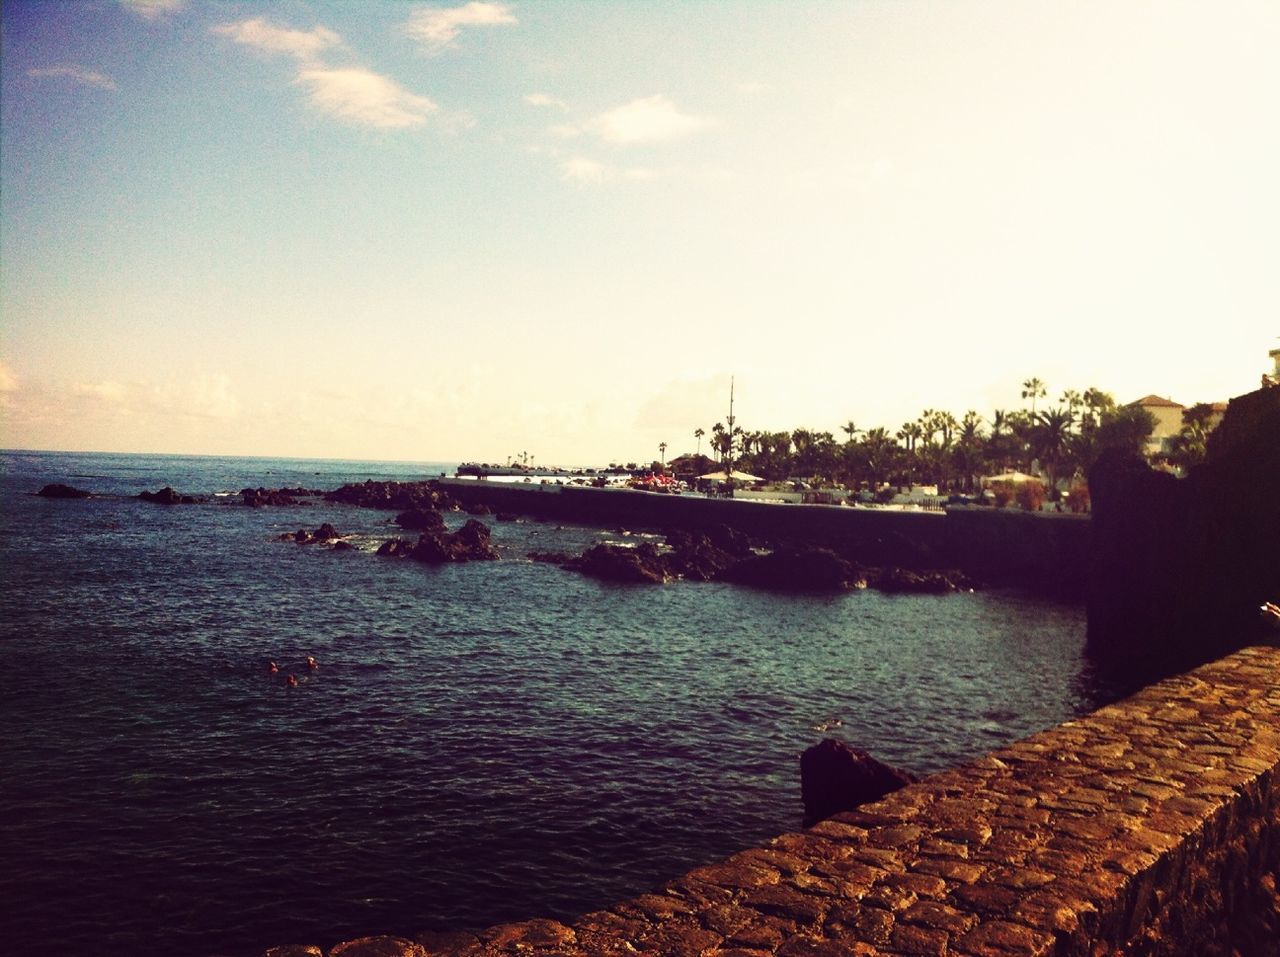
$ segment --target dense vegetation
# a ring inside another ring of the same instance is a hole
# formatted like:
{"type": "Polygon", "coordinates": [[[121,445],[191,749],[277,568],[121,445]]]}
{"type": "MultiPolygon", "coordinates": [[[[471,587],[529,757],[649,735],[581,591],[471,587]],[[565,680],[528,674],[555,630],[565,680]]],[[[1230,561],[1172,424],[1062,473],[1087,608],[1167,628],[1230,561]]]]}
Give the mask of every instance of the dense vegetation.
{"type": "MultiPolygon", "coordinates": [[[[988,419],[971,409],[958,419],[951,413],[928,409],[893,432],[883,427],[863,429],[850,420],[840,430],[845,434],[839,440],[832,432],[798,428],[788,432],[752,431],[718,422],[711,428],[708,443],[718,462],[772,481],[794,479],[853,488],[876,488],[882,485],[936,484],[941,492],[976,492],[981,477],[1011,471],[1040,474],[1052,496],[1063,480],[1082,479],[1089,466],[1104,449],[1114,448],[1141,453],[1156,423],[1149,411],[1135,406],[1118,406],[1112,395],[1096,388],[1065,391],[1054,406],[1036,408],[1048,391],[1042,380],[1032,378],[1023,383],[1021,397],[1030,402],[1027,408],[994,411],[988,419]]],[[[1212,408],[1203,404],[1188,411],[1167,463],[1184,468],[1202,458],[1212,408]]],[[[712,464],[703,455],[681,457],[693,467],[712,464]]],[[[699,428],[693,434],[699,443],[707,433],[699,428]]]]}

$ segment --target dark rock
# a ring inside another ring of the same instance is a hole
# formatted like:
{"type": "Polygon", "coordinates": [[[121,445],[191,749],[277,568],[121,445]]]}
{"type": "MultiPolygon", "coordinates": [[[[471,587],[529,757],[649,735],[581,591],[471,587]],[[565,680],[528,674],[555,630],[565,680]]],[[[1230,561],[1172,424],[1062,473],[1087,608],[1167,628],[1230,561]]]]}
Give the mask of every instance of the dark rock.
{"type": "Polygon", "coordinates": [[[456,501],[433,481],[411,482],[378,482],[368,480],[363,483],[348,484],[325,494],[326,500],[365,507],[393,510],[421,509],[442,511],[456,507],[456,501]]]}
{"type": "Polygon", "coordinates": [[[386,541],[377,549],[376,554],[380,556],[399,557],[408,557],[412,552],[414,548],[414,543],[404,539],[397,538],[386,541]]]}
{"type": "Polygon", "coordinates": [[[956,590],[957,586],[948,574],[940,572],[915,572],[899,568],[891,568],[883,570],[871,580],[874,587],[884,592],[897,593],[940,594],[956,590]]]}
{"type": "Polygon", "coordinates": [[[334,543],[333,550],[338,551],[355,550],[355,546],[350,542],[343,540],[339,540],[334,543]]]}
{"type": "Polygon", "coordinates": [[[755,587],[794,592],[819,592],[843,590],[848,581],[855,576],[851,565],[831,550],[822,548],[781,548],[770,554],[743,559],[729,568],[719,577],[723,580],[755,587]]]}
{"type": "Polygon", "coordinates": [[[514,513],[503,511],[499,511],[494,516],[496,521],[503,522],[515,522],[519,521],[518,516],[514,513]]]}
{"type": "Polygon", "coordinates": [[[915,776],[884,764],[866,753],[837,740],[828,738],[804,751],[800,758],[802,795],[805,811],[804,826],[808,827],[837,813],[854,809],[863,804],[872,802],[917,780],[915,776]]]}
{"type": "Polygon", "coordinates": [[[91,493],[65,484],[46,484],[36,495],[48,498],[64,498],[75,499],[91,497],[91,493]]]}
{"type": "Polygon", "coordinates": [[[673,550],[667,557],[667,565],[672,573],[689,580],[698,581],[710,581],[722,575],[739,560],[738,556],[712,543],[707,535],[695,532],[677,531],[667,536],[667,544],[673,550]]]}
{"type": "Polygon", "coordinates": [[[291,490],[258,488],[241,490],[242,503],[250,507],[262,507],[267,506],[284,507],[302,504],[294,494],[299,494],[309,496],[315,494],[305,489],[291,490]]]}
{"type": "Polygon", "coordinates": [[[443,518],[438,511],[416,508],[402,512],[395,517],[395,524],[408,530],[425,531],[436,529],[444,530],[445,524],[443,518]]]}
{"type": "Polygon", "coordinates": [[[421,562],[432,564],[494,560],[499,557],[490,540],[490,529],[483,524],[473,519],[467,521],[459,531],[452,534],[442,531],[431,531],[420,536],[409,557],[421,562]]]}
{"type": "Polygon", "coordinates": [[[489,506],[483,503],[474,502],[466,505],[465,510],[468,514],[480,516],[486,516],[493,513],[489,506]]]}
{"type": "Polygon", "coordinates": [[[333,542],[341,537],[335,527],[330,523],[324,523],[311,533],[302,528],[295,532],[282,534],[279,538],[283,541],[293,541],[299,544],[312,544],[333,542]]]}
{"type": "Polygon", "coordinates": [[[526,554],[529,559],[535,562],[547,563],[561,565],[568,565],[576,560],[567,553],[555,552],[532,551],[526,554]]]}
{"type": "Polygon", "coordinates": [[[172,488],[167,486],[155,492],[143,491],[137,497],[142,500],[158,504],[169,505],[180,504],[183,497],[172,488]]]}
{"type": "Polygon", "coordinates": [[[649,583],[665,583],[670,576],[665,562],[654,545],[647,542],[633,548],[602,543],[593,546],[571,563],[571,567],[589,576],[611,581],[649,583]]]}
{"type": "Polygon", "coordinates": [[[706,533],[707,540],[715,547],[736,557],[747,557],[753,554],[753,544],[751,540],[745,533],[726,525],[721,524],[709,528],[706,533]]]}

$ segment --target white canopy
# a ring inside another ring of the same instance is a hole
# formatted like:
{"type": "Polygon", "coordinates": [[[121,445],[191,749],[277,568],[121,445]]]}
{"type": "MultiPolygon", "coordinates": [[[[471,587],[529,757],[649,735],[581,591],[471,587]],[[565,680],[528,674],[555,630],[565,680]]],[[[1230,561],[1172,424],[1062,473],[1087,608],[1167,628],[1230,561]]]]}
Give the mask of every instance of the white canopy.
{"type": "Polygon", "coordinates": [[[740,471],[734,470],[727,476],[724,471],[715,472],[699,476],[700,479],[714,481],[724,481],[731,477],[734,481],[751,482],[761,481],[760,477],[748,474],[740,471]]]}
{"type": "Polygon", "coordinates": [[[1012,471],[996,475],[982,478],[982,484],[985,485],[1003,482],[1016,484],[1037,479],[1037,477],[1016,471],[1012,471]]]}

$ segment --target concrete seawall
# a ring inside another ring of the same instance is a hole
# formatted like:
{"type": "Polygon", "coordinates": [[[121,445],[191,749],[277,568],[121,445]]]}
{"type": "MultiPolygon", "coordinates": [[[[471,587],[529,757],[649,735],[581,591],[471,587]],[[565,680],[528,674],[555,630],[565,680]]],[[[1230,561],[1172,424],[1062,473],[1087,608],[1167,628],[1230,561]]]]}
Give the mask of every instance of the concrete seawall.
{"type": "Polygon", "coordinates": [[[959,568],[995,585],[1020,585],[1070,596],[1081,597],[1089,574],[1090,523],[1087,516],[1027,513],[1011,509],[967,507],[932,513],[838,506],[773,504],[689,495],[674,496],[614,489],[443,479],[441,486],[463,502],[548,520],[632,528],[699,530],[725,524],[761,541],[791,540],[835,549],[867,565],[899,565],[916,568],[959,568]]]}
{"type": "Polygon", "coordinates": [[[846,955],[1152,955],[1190,957],[1280,954],[1280,776],[1280,648],[1251,647],[956,769],[939,773],[863,808],[691,872],[656,890],[567,924],[537,919],[472,933],[422,934],[414,941],[385,937],[346,942],[325,951],[311,945],[272,948],[267,957],[498,957],[502,955],[704,955],[708,957],[842,957],[846,955]]]}

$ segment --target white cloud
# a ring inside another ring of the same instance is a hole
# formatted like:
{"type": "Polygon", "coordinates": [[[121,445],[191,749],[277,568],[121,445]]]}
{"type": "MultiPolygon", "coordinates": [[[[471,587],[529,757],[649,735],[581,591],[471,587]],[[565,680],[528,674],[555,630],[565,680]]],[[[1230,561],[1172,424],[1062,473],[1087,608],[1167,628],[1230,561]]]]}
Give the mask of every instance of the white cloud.
{"type": "Polygon", "coordinates": [[[544,93],[535,92],[525,96],[524,101],[529,104],[538,107],[555,107],[561,109],[567,109],[567,103],[560,99],[556,98],[544,93]]]}
{"type": "Polygon", "coordinates": [[[130,388],[125,384],[112,380],[106,380],[101,382],[91,383],[76,383],[71,386],[71,395],[78,397],[89,398],[106,405],[117,406],[126,404],[129,400],[130,388]]]}
{"type": "Polygon", "coordinates": [[[305,62],[313,62],[323,50],[342,45],[341,36],[322,25],[306,31],[277,26],[262,18],[253,18],[245,21],[222,24],[212,28],[214,33],[229,37],[238,43],[256,48],[265,52],[287,54],[305,62]]]}
{"type": "Polygon", "coordinates": [[[81,84],[112,90],[117,88],[116,82],[108,76],[99,72],[72,65],[59,66],[42,68],[32,68],[27,70],[27,76],[34,78],[65,78],[81,84]]]}
{"type": "Polygon", "coordinates": [[[748,95],[753,95],[765,92],[770,89],[769,85],[765,83],[757,81],[747,81],[736,84],[736,88],[738,92],[748,95]]]}
{"type": "Polygon", "coordinates": [[[666,174],[658,170],[641,167],[617,167],[580,156],[575,156],[561,162],[559,167],[564,181],[596,185],[620,179],[631,181],[646,181],[656,179],[666,174]]]}
{"type": "Polygon", "coordinates": [[[509,6],[499,3],[481,2],[477,1],[451,8],[427,7],[414,11],[404,28],[406,33],[421,44],[428,53],[437,53],[453,45],[463,27],[482,27],[506,25],[518,23],[509,6]]]}
{"type": "Polygon", "coordinates": [[[623,145],[670,140],[693,133],[707,126],[708,122],[704,119],[683,113],[667,97],[655,95],[637,99],[601,114],[587,122],[584,128],[608,142],[623,145]]]}
{"type": "Polygon", "coordinates": [[[329,68],[317,66],[301,69],[296,82],[306,87],[312,104],[323,111],[346,121],[382,129],[404,128],[422,124],[428,115],[439,109],[431,99],[407,91],[389,78],[362,68],[329,68]]]}
{"type": "Polygon", "coordinates": [[[148,21],[156,21],[175,13],[185,7],[185,0],[119,0],[124,9],[148,21]]]}
{"type": "MultiPolygon", "coordinates": [[[[215,26],[212,32],[265,52],[290,56],[298,60],[298,73],[294,82],[306,89],[309,101],[316,109],[347,122],[379,129],[396,129],[422,125],[427,116],[440,109],[431,99],[408,91],[389,77],[359,66],[332,67],[320,59],[323,52],[344,46],[339,34],[323,26],[304,31],[273,24],[262,18],[253,19],[215,26]]],[[[458,114],[447,124],[453,129],[465,127],[469,121],[465,114],[458,114]]]]}
{"type": "Polygon", "coordinates": [[[573,182],[597,184],[602,183],[614,177],[615,171],[606,165],[590,159],[576,156],[561,163],[560,167],[563,179],[573,182]]]}
{"type": "Polygon", "coordinates": [[[224,373],[199,374],[187,380],[158,382],[150,381],[121,382],[116,380],[72,383],[68,390],[72,400],[79,400],[75,407],[84,413],[143,417],[156,415],[202,419],[232,419],[239,414],[241,406],[230,377],[224,373]]]}
{"type": "Polygon", "coordinates": [[[8,365],[4,360],[0,360],[0,393],[13,392],[19,390],[19,380],[8,365]]]}

